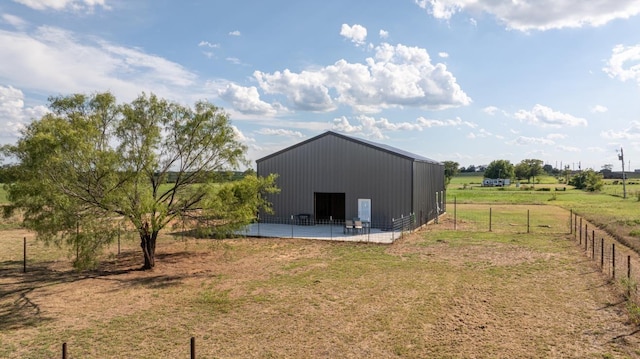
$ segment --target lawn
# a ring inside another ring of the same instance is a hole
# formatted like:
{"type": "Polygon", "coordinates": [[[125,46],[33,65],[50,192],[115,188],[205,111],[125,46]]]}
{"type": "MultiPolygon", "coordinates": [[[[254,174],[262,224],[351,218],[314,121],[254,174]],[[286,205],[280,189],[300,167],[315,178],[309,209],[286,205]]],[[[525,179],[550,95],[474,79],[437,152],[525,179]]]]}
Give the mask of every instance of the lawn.
{"type": "Polygon", "coordinates": [[[577,190],[572,187],[557,183],[551,183],[554,179],[550,177],[541,177],[541,184],[529,185],[525,183],[518,187],[514,184],[505,188],[481,187],[481,176],[464,176],[453,178],[447,190],[447,201],[460,203],[531,204],[549,204],[572,210],[613,235],[621,242],[640,253],[640,219],[638,215],[640,208],[638,193],[640,193],[640,180],[630,179],[631,184],[627,185],[627,198],[623,198],[622,185],[619,181],[616,185],[613,180],[605,180],[605,186],[601,192],[593,193],[577,190]]]}

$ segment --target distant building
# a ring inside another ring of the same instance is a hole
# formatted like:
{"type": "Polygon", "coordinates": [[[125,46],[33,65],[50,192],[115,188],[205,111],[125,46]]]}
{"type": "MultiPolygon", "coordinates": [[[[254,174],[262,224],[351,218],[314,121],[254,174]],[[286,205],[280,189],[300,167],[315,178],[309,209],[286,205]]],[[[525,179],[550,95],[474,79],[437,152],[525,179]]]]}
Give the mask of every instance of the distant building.
{"type": "Polygon", "coordinates": [[[508,186],[511,184],[510,179],[506,178],[495,179],[485,178],[484,177],[482,184],[483,187],[501,187],[508,186]]]}

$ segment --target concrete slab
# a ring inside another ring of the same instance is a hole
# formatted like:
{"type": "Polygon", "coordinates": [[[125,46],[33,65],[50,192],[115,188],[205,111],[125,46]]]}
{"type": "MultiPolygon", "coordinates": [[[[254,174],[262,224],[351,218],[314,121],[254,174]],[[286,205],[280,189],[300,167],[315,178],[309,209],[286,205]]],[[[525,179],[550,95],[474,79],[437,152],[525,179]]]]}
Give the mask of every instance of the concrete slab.
{"type": "Polygon", "coordinates": [[[294,225],[263,223],[255,223],[246,227],[240,234],[250,237],[266,237],[289,238],[298,238],[339,241],[362,242],[381,243],[390,244],[400,237],[400,232],[384,231],[373,228],[367,232],[361,233],[344,233],[342,225],[294,225]]]}

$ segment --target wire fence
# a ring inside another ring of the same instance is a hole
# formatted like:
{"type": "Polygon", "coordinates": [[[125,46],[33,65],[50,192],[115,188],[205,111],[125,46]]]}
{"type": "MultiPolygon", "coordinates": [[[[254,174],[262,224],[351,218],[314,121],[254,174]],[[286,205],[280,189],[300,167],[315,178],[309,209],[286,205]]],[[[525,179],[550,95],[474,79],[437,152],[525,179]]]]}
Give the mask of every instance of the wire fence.
{"type": "Polygon", "coordinates": [[[516,205],[478,204],[457,204],[454,198],[454,203],[450,203],[448,208],[453,211],[448,213],[446,219],[442,222],[448,224],[446,228],[458,231],[467,231],[505,233],[528,233],[558,235],[567,235],[575,241],[579,249],[583,251],[605,275],[618,284],[627,302],[636,309],[630,311],[633,320],[640,322],[640,299],[638,292],[638,284],[640,280],[640,254],[626,246],[605,230],[598,227],[573,211],[568,211],[557,206],[541,205],[516,205]]]}
{"type": "Polygon", "coordinates": [[[628,247],[622,244],[608,233],[589,222],[577,213],[572,210],[570,216],[571,233],[578,246],[582,249],[587,257],[594,261],[603,273],[613,280],[619,283],[628,302],[636,305],[640,305],[640,298],[638,294],[638,283],[640,280],[640,255],[628,247]]]}
{"type": "Polygon", "coordinates": [[[449,229],[465,231],[485,231],[501,233],[545,233],[554,234],[570,232],[568,215],[566,210],[553,206],[541,205],[514,205],[484,204],[459,204],[455,201],[448,207],[454,211],[448,213],[445,223],[449,223],[449,229]]]}

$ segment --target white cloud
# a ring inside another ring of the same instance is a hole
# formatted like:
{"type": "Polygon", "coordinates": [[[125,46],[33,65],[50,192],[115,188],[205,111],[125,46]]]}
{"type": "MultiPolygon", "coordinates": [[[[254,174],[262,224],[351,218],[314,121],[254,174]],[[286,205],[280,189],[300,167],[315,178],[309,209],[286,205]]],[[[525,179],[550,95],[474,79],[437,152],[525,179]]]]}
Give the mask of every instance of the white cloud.
{"type": "Polygon", "coordinates": [[[515,118],[523,122],[542,127],[564,127],[587,126],[587,122],[585,119],[576,117],[571,115],[555,111],[548,107],[542,105],[536,104],[531,111],[521,110],[514,114],[514,118],[515,118]]]}
{"type": "Polygon", "coordinates": [[[482,111],[489,115],[493,116],[497,112],[501,110],[497,107],[493,106],[489,106],[484,108],[483,107],[482,111]]]}
{"type": "Polygon", "coordinates": [[[551,133],[546,136],[547,138],[552,140],[565,139],[567,136],[564,134],[555,133],[551,133]]]}
{"type": "Polygon", "coordinates": [[[229,35],[234,36],[241,36],[241,32],[237,30],[233,31],[232,31],[228,33],[229,35]]]}
{"type": "Polygon", "coordinates": [[[632,80],[640,84],[640,45],[628,46],[618,45],[613,48],[611,56],[607,62],[607,66],[603,69],[610,77],[619,79],[622,81],[632,80]]]}
{"type": "Polygon", "coordinates": [[[581,149],[577,147],[561,145],[558,145],[557,148],[558,150],[566,152],[578,153],[581,152],[581,149]]]}
{"type": "Polygon", "coordinates": [[[11,25],[17,29],[22,30],[26,28],[28,24],[25,20],[17,16],[9,14],[2,14],[2,21],[11,25]]]}
{"type": "Polygon", "coordinates": [[[15,2],[19,3],[36,10],[46,10],[51,9],[59,11],[81,11],[92,12],[96,7],[100,7],[109,11],[110,7],[106,4],[106,0],[12,0],[15,2]]]}
{"type": "Polygon", "coordinates": [[[448,58],[449,56],[449,54],[445,52],[439,52],[438,55],[440,58],[448,58]]]}
{"type": "Polygon", "coordinates": [[[386,132],[409,131],[407,132],[417,131],[421,131],[426,128],[439,127],[457,127],[464,126],[474,128],[478,125],[470,122],[463,121],[459,118],[452,120],[430,120],[420,117],[414,123],[408,122],[392,122],[383,117],[377,118],[365,115],[361,115],[354,117],[358,124],[352,124],[348,118],[344,116],[333,119],[332,129],[336,131],[352,134],[358,134],[366,137],[380,139],[389,138],[385,134],[386,132]]]}
{"type": "Polygon", "coordinates": [[[382,30],[382,28],[379,32],[379,37],[382,39],[387,39],[389,36],[389,32],[385,30],[382,30]]]}
{"type": "Polygon", "coordinates": [[[325,74],[321,71],[304,71],[298,74],[292,72],[287,69],[282,72],[278,71],[272,74],[263,73],[259,71],[254,71],[254,76],[258,81],[262,90],[269,94],[284,94],[293,105],[297,109],[310,111],[323,112],[334,110],[336,107],[329,94],[329,89],[326,84],[327,78],[325,74]]]}
{"type": "Polygon", "coordinates": [[[514,145],[553,145],[555,142],[552,140],[545,138],[520,136],[511,141],[508,141],[507,144],[514,145]]]}
{"type": "Polygon", "coordinates": [[[506,1],[484,0],[415,0],[416,4],[424,9],[435,18],[449,20],[454,14],[465,11],[471,14],[486,13],[493,15],[508,28],[521,31],[538,30],[542,31],[551,29],[570,28],[577,28],[585,26],[600,26],[616,19],[626,19],[640,13],[640,0],[602,0],[596,1],[574,0],[518,0],[506,1]]]}
{"type": "Polygon", "coordinates": [[[433,65],[427,51],[420,48],[401,45],[394,46],[384,43],[376,48],[375,58],[366,58],[365,63],[350,63],[343,59],[327,67],[294,73],[287,69],[270,74],[257,71],[253,73],[265,93],[282,94],[298,109],[314,111],[330,111],[335,109],[338,104],[343,104],[351,107],[358,112],[367,113],[374,113],[390,107],[416,107],[434,110],[470,105],[471,100],[456,82],[456,78],[447,70],[446,65],[439,63],[433,65]],[[335,92],[336,97],[332,98],[329,92],[335,92]]]}
{"type": "Polygon", "coordinates": [[[612,130],[608,130],[601,133],[601,137],[608,139],[640,139],[640,121],[631,121],[631,126],[623,130],[618,131],[612,130]]]}
{"type": "Polygon", "coordinates": [[[226,88],[218,91],[218,95],[224,100],[232,104],[233,108],[242,113],[270,116],[276,115],[277,111],[273,106],[261,100],[257,88],[253,86],[249,87],[244,87],[231,83],[229,83],[226,88]]]}
{"type": "Polygon", "coordinates": [[[19,88],[35,90],[51,94],[79,92],[112,91],[125,101],[135,98],[141,91],[154,92],[160,96],[172,98],[181,97],[181,91],[192,93],[196,85],[197,76],[180,65],[155,55],[146,53],[142,49],[119,46],[91,37],[86,37],[57,28],[44,26],[31,33],[0,31],[0,42],[2,46],[0,53],[0,77],[6,83],[10,83],[19,88]]]}
{"type": "Polygon", "coordinates": [[[22,91],[11,86],[5,87],[0,85],[0,119],[3,119],[3,125],[0,131],[0,137],[4,138],[7,137],[12,138],[18,136],[20,130],[24,129],[26,125],[30,120],[38,118],[49,112],[47,108],[43,106],[25,107],[24,100],[24,95],[22,91]]]}
{"type": "Polygon", "coordinates": [[[279,129],[263,128],[259,130],[258,129],[257,133],[263,135],[275,136],[279,136],[293,138],[304,138],[305,136],[299,131],[295,131],[284,129],[279,129]]]}
{"type": "Polygon", "coordinates": [[[439,120],[427,119],[423,117],[418,117],[417,121],[421,126],[426,128],[437,127],[445,127],[466,126],[472,128],[476,128],[477,124],[470,122],[461,120],[459,117],[455,119],[439,120]]]}
{"type": "Polygon", "coordinates": [[[202,40],[204,41],[199,41],[201,42],[197,45],[200,47],[216,48],[220,48],[220,46],[221,45],[212,43],[202,40]]]}
{"type": "Polygon", "coordinates": [[[357,24],[350,26],[347,24],[342,24],[340,34],[354,43],[358,46],[364,45],[366,41],[367,33],[367,29],[362,26],[357,24]]]}
{"type": "Polygon", "coordinates": [[[608,111],[608,108],[604,106],[600,105],[595,105],[597,106],[594,106],[589,110],[593,113],[603,113],[608,111]]]}
{"type": "Polygon", "coordinates": [[[362,126],[355,126],[350,123],[346,116],[342,116],[333,120],[332,129],[333,130],[340,132],[351,134],[357,133],[361,131],[362,130],[362,126]]]}

